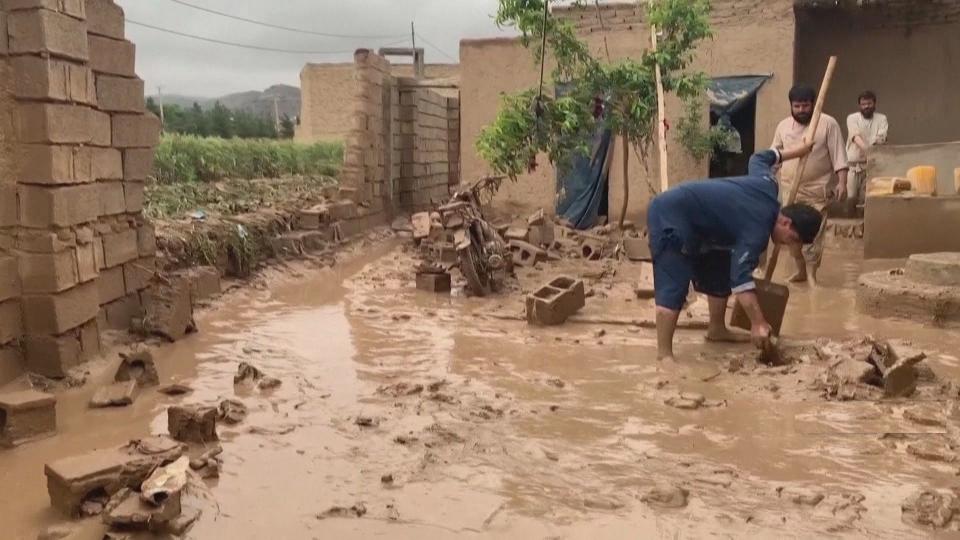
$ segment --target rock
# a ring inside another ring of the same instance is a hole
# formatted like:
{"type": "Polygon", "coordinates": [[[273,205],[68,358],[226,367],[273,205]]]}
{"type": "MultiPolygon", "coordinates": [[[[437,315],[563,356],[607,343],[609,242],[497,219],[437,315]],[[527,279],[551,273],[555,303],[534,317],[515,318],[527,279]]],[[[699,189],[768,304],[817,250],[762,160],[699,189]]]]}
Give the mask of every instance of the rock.
{"type": "Polygon", "coordinates": [[[279,387],[282,383],[282,381],[274,377],[264,376],[257,384],[258,389],[263,390],[268,390],[273,389],[279,387]]]}
{"type": "Polygon", "coordinates": [[[681,487],[670,485],[661,485],[652,488],[644,495],[641,497],[641,501],[653,507],[666,509],[671,508],[682,508],[687,506],[688,502],[689,491],[681,487]]]}
{"type": "Polygon", "coordinates": [[[398,217],[393,221],[391,225],[391,229],[396,232],[413,232],[413,228],[410,221],[403,217],[398,217]]]}
{"type": "Polygon", "coordinates": [[[255,384],[260,390],[266,390],[275,388],[281,385],[282,382],[278,379],[266,375],[260,370],[251,364],[245,362],[241,362],[238,367],[238,371],[234,378],[234,385],[251,385],[255,384]]]}
{"type": "Polygon", "coordinates": [[[179,441],[203,444],[219,440],[216,431],[216,424],[218,413],[218,409],[211,407],[195,406],[178,406],[168,407],[168,429],[170,436],[179,441]]]}
{"type": "Polygon", "coordinates": [[[90,517],[100,515],[104,509],[108,500],[105,495],[102,497],[97,497],[85,500],[81,505],[80,510],[80,515],[83,517],[90,517]]]}
{"type": "Polygon", "coordinates": [[[151,351],[141,351],[130,354],[120,353],[122,359],[115,376],[115,382],[122,382],[131,380],[135,380],[137,385],[141,387],[150,386],[154,386],[159,384],[159,377],[151,351]]]}
{"type": "Polygon", "coordinates": [[[90,407],[95,408],[120,407],[130,405],[133,401],[133,395],[137,386],[136,380],[129,380],[124,382],[118,382],[98,389],[91,399],[90,403],[90,407]]]}
{"type": "Polygon", "coordinates": [[[176,536],[184,536],[193,524],[198,520],[202,513],[201,509],[195,506],[188,506],[181,502],[181,514],[168,522],[166,525],[166,532],[176,536]]]}
{"type": "Polygon", "coordinates": [[[907,453],[923,460],[951,463],[957,460],[957,455],[944,443],[931,440],[921,440],[907,445],[906,449],[907,453]]]}
{"type": "Polygon", "coordinates": [[[237,400],[227,399],[221,401],[218,407],[218,420],[230,425],[235,425],[243,421],[248,414],[248,410],[245,404],[237,400]]]}
{"type": "Polygon", "coordinates": [[[128,488],[123,488],[112,497],[103,515],[103,522],[111,527],[126,530],[147,530],[158,532],[164,530],[166,524],[181,514],[180,492],[175,493],[158,505],[149,504],[143,501],[137,493],[128,488]]]}
{"type": "Polygon", "coordinates": [[[958,501],[952,494],[942,493],[938,491],[928,489],[913,494],[904,501],[901,506],[903,521],[910,524],[931,527],[937,529],[945,528],[950,524],[958,510],[958,501]]]}

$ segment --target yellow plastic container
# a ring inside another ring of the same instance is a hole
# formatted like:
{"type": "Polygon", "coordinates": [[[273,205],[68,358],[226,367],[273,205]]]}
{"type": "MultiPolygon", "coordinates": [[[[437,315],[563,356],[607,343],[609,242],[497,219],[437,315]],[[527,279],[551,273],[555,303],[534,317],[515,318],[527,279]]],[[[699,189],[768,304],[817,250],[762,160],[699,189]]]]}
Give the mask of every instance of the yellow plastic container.
{"type": "Polygon", "coordinates": [[[931,166],[920,166],[910,169],[907,174],[907,177],[910,182],[914,192],[921,194],[925,194],[936,195],[937,191],[937,171],[935,167],[931,166]]]}
{"type": "Polygon", "coordinates": [[[882,196],[891,195],[902,192],[911,190],[911,184],[907,179],[900,177],[878,177],[869,180],[866,190],[866,196],[882,196]]]}

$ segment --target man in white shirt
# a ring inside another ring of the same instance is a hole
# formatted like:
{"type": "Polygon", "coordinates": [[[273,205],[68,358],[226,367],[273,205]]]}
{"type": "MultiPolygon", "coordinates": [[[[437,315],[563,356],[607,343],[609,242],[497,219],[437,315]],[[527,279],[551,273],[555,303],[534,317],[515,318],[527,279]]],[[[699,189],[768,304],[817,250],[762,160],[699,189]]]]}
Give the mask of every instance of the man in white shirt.
{"type": "Polygon", "coordinates": [[[867,174],[866,166],[869,149],[876,145],[886,144],[889,129],[887,117],[883,114],[876,112],[877,98],[874,92],[867,90],[858,97],[859,111],[848,116],[847,121],[848,136],[847,141],[847,152],[851,173],[848,177],[847,193],[851,209],[859,204],[863,204],[866,190],[867,174]]]}

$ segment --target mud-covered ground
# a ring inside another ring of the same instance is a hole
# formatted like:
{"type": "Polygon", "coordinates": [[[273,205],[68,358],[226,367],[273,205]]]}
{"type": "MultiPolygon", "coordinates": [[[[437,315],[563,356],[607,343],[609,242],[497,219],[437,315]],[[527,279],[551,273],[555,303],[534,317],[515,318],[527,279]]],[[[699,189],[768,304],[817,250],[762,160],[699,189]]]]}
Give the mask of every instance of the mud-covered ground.
{"type": "MultiPolygon", "coordinates": [[[[704,307],[695,303],[684,317],[675,365],[656,362],[652,302],[633,293],[649,285],[644,266],[634,263],[565,261],[519,271],[517,289],[490,299],[432,295],[414,290],[412,250],[395,241],[361,248],[350,261],[327,269],[298,264],[296,272],[277,271],[260,286],[231,294],[198,318],[201,333],[155,351],[162,382],[179,381],[195,389],[189,396],[169,397],[147,389],[126,409],[91,411],[85,405],[97,384],[60,394],[60,435],[0,455],[0,522],[9,538],[35,538],[38,530],[62,521],[49,510],[42,465],[57,458],[166,430],[165,407],[176,402],[216,404],[222,397],[242,400],[252,412],[240,425],[220,427],[224,464],[190,538],[608,538],[797,537],[905,538],[930,534],[934,526],[903,518],[903,502],[922,488],[947,491],[957,485],[956,389],[959,333],[907,321],[882,321],[855,314],[855,277],[864,269],[856,254],[828,251],[823,288],[794,287],[785,332],[793,365],[775,368],[758,365],[748,345],[708,345],[703,339],[704,307]],[[884,400],[868,388],[844,402],[832,397],[828,373],[838,350],[868,334],[881,338],[907,338],[927,353],[920,389],[912,399],[884,400]],[[556,328],[533,328],[522,321],[522,294],[559,273],[585,276],[589,297],[578,319],[556,328]],[[284,381],[277,390],[235,392],[232,377],[243,360],[284,381]]],[[[959,528],[949,504],[919,516],[946,531],[959,528]]],[[[94,519],[79,526],[74,538],[99,538],[103,528],[94,519]]]]}

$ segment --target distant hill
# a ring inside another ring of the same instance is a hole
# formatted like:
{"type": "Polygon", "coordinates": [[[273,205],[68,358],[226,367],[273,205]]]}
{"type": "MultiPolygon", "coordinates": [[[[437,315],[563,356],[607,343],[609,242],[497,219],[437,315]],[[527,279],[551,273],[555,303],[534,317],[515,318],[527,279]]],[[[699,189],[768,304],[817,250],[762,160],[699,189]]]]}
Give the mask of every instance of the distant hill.
{"type": "MultiPolygon", "coordinates": [[[[172,94],[164,94],[163,99],[164,105],[178,105],[185,108],[192,107],[194,103],[198,103],[202,108],[207,109],[211,107],[218,101],[226,107],[232,110],[244,110],[263,117],[272,118],[274,113],[274,99],[276,98],[277,107],[281,116],[285,114],[291,118],[295,118],[300,114],[301,98],[301,93],[299,88],[287,85],[274,85],[263,91],[250,91],[230,94],[216,98],[200,97],[172,94]]],[[[157,102],[157,96],[150,96],[157,102]]]]}

